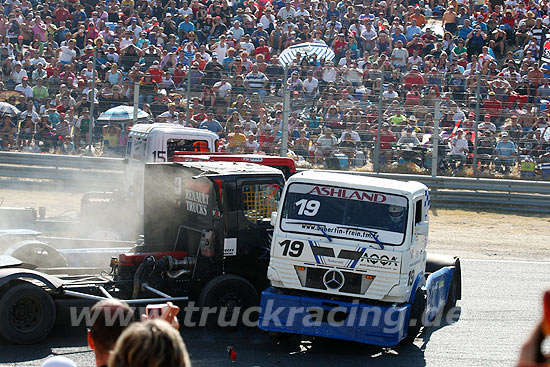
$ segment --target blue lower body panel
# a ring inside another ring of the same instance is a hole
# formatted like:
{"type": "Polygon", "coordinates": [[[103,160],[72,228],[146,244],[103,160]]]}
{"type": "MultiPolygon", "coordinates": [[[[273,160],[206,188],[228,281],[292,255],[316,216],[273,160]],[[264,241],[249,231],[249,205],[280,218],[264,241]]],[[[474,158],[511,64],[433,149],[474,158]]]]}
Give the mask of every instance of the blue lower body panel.
{"type": "Polygon", "coordinates": [[[330,300],[306,296],[300,296],[288,295],[275,288],[269,288],[262,292],[261,301],[261,309],[258,322],[259,328],[268,331],[299,334],[348,340],[389,347],[397,345],[406,336],[411,305],[406,303],[394,306],[382,306],[330,300]]]}
{"type": "Polygon", "coordinates": [[[425,322],[428,324],[432,322],[445,306],[453,278],[453,276],[456,268],[448,266],[440,269],[428,276],[425,287],[427,294],[427,306],[425,316],[425,322]]]}

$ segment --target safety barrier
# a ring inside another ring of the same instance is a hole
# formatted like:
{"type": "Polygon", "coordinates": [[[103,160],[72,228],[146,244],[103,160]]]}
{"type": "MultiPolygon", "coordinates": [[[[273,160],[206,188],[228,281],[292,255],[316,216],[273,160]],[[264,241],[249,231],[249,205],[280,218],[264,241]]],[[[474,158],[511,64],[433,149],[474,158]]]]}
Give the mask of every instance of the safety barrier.
{"type": "Polygon", "coordinates": [[[453,177],[435,177],[423,175],[363,172],[353,171],[348,173],[360,175],[392,179],[404,181],[420,181],[430,188],[431,203],[436,206],[449,207],[474,208],[500,210],[512,210],[517,212],[550,213],[550,182],[496,179],[469,178],[453,177]]]}
{"type": "MultiPolygon", "coordinates": [[[[438,206],[472,208],[487,208],[520,212],[550,213],[550,182],[519,180],[471,178],[402,174],[349,171],[353,174],[409,181],[419,181],[430,187],[432,204],[438,206]]],[[[124,159],[112,158],[23,153],[0,152],[0,185],[13,184],[21,186],[34,186],[38,189],[44,180],[59,185],[81,189],[98,189],[111,190],[121,188],[123,183],[124,159]]]]}
{"type": "Polygon", "coordinates": [[[8,185],[18,187],[39,187],[47,182],[49,187],[59,186],[81,190],[86,189],[92,189],[111,190],[121,188],[123,183],[124,160],[119,158],[111,158],[61,155],[6,152],[0,152],[0,185],[8,185]]]}

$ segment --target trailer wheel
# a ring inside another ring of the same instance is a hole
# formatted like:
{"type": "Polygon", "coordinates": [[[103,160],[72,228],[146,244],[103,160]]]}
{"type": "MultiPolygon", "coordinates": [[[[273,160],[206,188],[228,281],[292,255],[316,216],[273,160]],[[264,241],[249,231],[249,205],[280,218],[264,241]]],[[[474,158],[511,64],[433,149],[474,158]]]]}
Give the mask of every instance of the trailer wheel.
{"type": "Polygon", "coordinates": [[[46,291],[41,288],[26,282],[21,282],[6,290],[0,297],[0,334],[8,341],[17,344],[31,344],[39,342],[46,338],[49,334],[54,325],[56,314],[56,309],[55,304],[52,298],[46,291]]]}
{"type": "Polygon", "coordinates": [[[44,242],[33,240],[27,240],[18,243],[12,246],[5,251],[4,254],[12,256],[26,263],[32,264],[42,268],[46,268],[67,267],[68,265],[66,259],[58,250],[44,242]]]}
{"type": "Polygon", "coordinates": [[[420,330],[423,325],[423,318],[424,312],[426,308],[426,295],[425,291],[419,288],[416,292],[413,304],[411,305],[411,309],[409,321],[409,325],[407,331],[407,336],[403,339],[402,343],[410,343],[414,342],[415,338],[419,334],[420,330]]]}
{"type": "Polygon", "coordinates": [[[223,327],[233,327],[242,325],[242,321],[240,318],[244,311],[250,307],[256,306],[260,303],[258,295],[252,284],[242,277],[234,275],[223,275],[210,280],[205,286],[201,292],[199,299],[199,305],[201,308],[205,307],[216,308],[216,312],[209,315],[206,321],[208,326],[213,327],[217,326],[221,327],[223,326],[218,324],[218,319],[222,317],[226,322],[236,320],[236,323],[231,323],[229,326],[224,323],[223,327]]]}

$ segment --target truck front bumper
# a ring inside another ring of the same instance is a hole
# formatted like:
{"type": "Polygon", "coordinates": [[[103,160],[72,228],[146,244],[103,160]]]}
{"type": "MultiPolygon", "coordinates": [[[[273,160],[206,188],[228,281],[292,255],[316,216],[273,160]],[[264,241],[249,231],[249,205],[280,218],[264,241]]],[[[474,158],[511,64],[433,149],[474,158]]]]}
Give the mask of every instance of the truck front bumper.
{"type": "Polygon", "coordinates": [[[304,296],[285,295],[282,290],[271,287],[262,292],[261,301],[261,309],[258,322],[259,328],[268,331],[299,334],[348,340],[388,347],[395,346],[406,336],[411,305],[407,304],[391,305],[373,305],[356,302],[347,302],[304,296]]]}

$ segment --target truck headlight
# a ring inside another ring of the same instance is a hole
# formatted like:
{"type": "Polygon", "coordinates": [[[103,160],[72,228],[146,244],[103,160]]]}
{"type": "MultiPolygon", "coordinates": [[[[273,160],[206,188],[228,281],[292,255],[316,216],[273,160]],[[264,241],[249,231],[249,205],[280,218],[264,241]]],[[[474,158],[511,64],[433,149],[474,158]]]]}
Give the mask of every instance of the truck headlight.
{"type": "Polygon", "coordinates": [[[392,297],[402,297],[408,294],[408,289],[406,285],[397,285],[393,287],[387,295],[387,296],[392,297]]]}
{"type": "Polygon", "coordinates": [[[294,266],[295,270],[301,285],[303,287],[306,285],[307,271],[306,267],[302,266],[294,266]]]}

